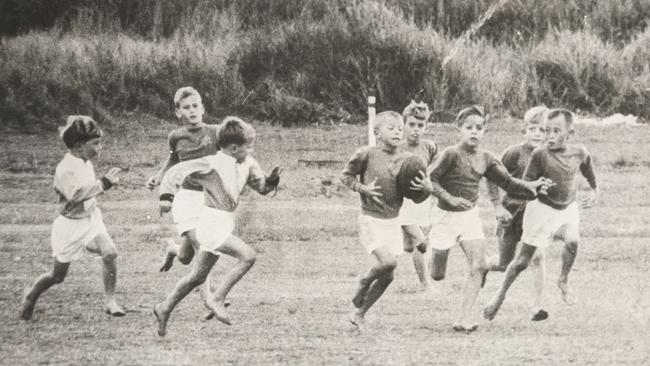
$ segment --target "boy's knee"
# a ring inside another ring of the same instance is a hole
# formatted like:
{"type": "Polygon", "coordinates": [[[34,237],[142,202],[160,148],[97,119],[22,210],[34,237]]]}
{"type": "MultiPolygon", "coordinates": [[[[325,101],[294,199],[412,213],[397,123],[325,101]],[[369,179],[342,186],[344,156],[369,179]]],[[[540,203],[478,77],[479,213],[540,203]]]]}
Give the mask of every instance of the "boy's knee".
{"type": "Polygon", "coordinates": [[[180,262],[184,265],[186,265],[190,264],[194,256],[194,253],[179,253],[177,257],[179,261],[180,262]]]}
{"type": "Polygon", "coordinates": [[[565,247],[568,252],[575,255],[577,253],[578,247],[578,242],[576,241],[570,241],[565,244],[565,247]]]}
{"type": "Polygon", "coordinates": [[[52,274],[52,281],[56,284],[58,284],[63,283],[66,277],[66,273],[56,273],[52,274]]]}
{"type": "Polygon", "coordinates": [[[431,277],[434,281],[440,281],[445,279],[445,274],[443,273],[433,273],[432,272],[431,277]]]}
{"type": "Polygon", "coordinates": [[[104,262],[114,262],[116,259],[118,255],[117,251],[115,248],[111,248],[102,252],[102,258],[104,262]]]}
{"type": "Polygon", "coordinates": [[[529,259],[520,257],[516,259],[515,258],[514,264],[513,262],[514,268],[517,272],[521,272],[525,270],[528,267],[529,263],[529,259]]]}
{"type": "Polygon", "coordinates": [[[392,259],[384,261],[383,262],[379,264],[379,268],[380,272],[385,273],[390,273],[392,276],[392,273],[395,269],[397,266],[397,260],[395,259],[392,259]]]}
{"type": "Polygon", "coordinates": [[[251,249],[242,254],[242,256],[241,260],[250,264],[251,265],[252,265],[256,262],[256,258],[257,256],[255,250],[251,249]]]}

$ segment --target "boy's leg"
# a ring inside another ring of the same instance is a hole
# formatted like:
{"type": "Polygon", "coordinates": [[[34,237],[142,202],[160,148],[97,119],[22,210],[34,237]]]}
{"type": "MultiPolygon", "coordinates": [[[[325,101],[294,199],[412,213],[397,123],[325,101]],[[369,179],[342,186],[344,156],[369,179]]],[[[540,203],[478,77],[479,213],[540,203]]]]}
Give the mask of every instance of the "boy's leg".
{"type": "Polygon", "coordinates": [[[197,243],[194,229],[182,233],[180,239],[180,244],[176,244],[173,239],[164,239],[165,245],[166,256],[159,272],[167,272],[173,265],[173,260],[177,257],[180,262],[185,265],[189,264],[192,260],[197,250],[198,252],[198,243],[197,243]]]}
{"type": "Polygon", "coordinates": [[[439,281],[444,279],[446,275],[446,270],[448,259],[450,249],[440,250],[431,248],[432,253],[431,260],[431,278],[435,281],[439,281]]]}
{"type": "Polygon", "coordinates": [[[21,307],[21,312],[20,316],[23,320],[27,320],[31,319],[36,302],[41,294],[54,285],[63,282],[67,274],[70,264],[71,263],[65,263],[59,262],[55,257],[52,271],[46,273],[42,275],[35,281],[31,287],[26,290],[23,296],[21,307]]]}
{"type": "Polygon", "coordinates": [[[433,290],[428,272],[424,253],[420,252],[420,250],[414,250],[414,248],[422,245],[426,245],[426,239],[422,229],[417,225],[410,225],[406,226],[401,226],[404,234],[405,250],[406,252],[407,242],[413,253],[413,262],[422,290],[429,292],[433,290]]]}
{"type": "Polygon", "coordinates": [[[113,242],[109,235],[105,233],[101,233],[94,238],[87,246],[88,250],[101,256],[103,263],[103,279],[106,301],[105,310],[108,314],[119,317],[125,315],[124,311],[117,303],[115,299],[115,291],[117,271],[116,263],[117,251],[113,242]]]}
{"type": "Polygon", "coordinates": [[[542,309],[543,293],[545,278],[545,257],[544,250],[537,250],[531,261],[530,269],[533,274],[533,285],[534,289],[533,314],[532,321],[540,321],[548,318],[548,312],[542,309]]]}
{"type": "Polygon", "coordinates": [[[557,285],[561,291],[562,299],[567,305],[574,305],[577,301],[574,295],[569,291],[568,284],[568,276],[571,270],[577,256],[578,244],[578,240],[570,240],[572,241],[565,242],[562,253],[562,264],[560,276],[558,279],[557,285]]]}
{"type": "Polygon", "coordinates": [[[464,252],[468,262],[469,271],[466,283],[463,292],[463,298],[459,315],[453,326],[454,329],[460,331],[473,331],[477,329],[478,325],[472,318],[471,311],[473,306],[476,301],[487,267],[485,261],[485,241],[480,239],[478,240],[471,240],[461,241],[460,245],[464,252]]]}
{"type": "Polygon", "coordinates": [[[207,251],[199,251],[191,272],[185,276],[181,278],[174,288],[164,301],[155,305],[153,310],[158,322],[158,334],[163,337],[166,333],[166,325],[170,315],[177,304],[189,293],[195,288],[203,283],[208,274],[219,257],[207,251]]]}
{"type": "Polygon", "coordinates": [[[393,280],[393,272],[397,265],[397,259],[395,254],[387,247],[382,247],[373,251],[372,254],[375,258],[376,262],[366,274],[360,279],[360,286],[353,299],[353,304],[357,307],[350,320],[356,327],[362,327],[364,318],[366,313],[381,296],[393,280]]]}
{"type": "Polygon", "coordinates": [[[208,305],[212,310],[218,320],[230,326],[231,322],[229,316],[226,311],[225,300],[227,296],[234,286],[252,267],[256,260],[256,253],[254,249],[246,244],[239,238],[232,235],[217,249],[222,253],[234,257],[239,261],[226,273],[225,273],[221,282],[214,292],[211,299],[208,301],[208,305]]]}
{"type": "Polygon", "coordinates": [[[497,240],[500,254],[488,257],[487,261],[487,265],[490,271],[497,271],[501,272],[505,271],[508,265],[514,257],[519,239],[514,239],[507,231],[510,229],[504,227],[499,229],[499,233],[497,236],[497,240]]]}
{"type": "Polygon", "coordinates": [[[536,248],[537,247],[522,243],[521,249],[518,255],[508,266],[506,270],[504,279],[498,290],[497,294],[495,296],[488,304],[483,311],[483,315],[485,319],[492,320],[496,315],[505,298],[507,291],[520,273],[527,268],[535,252],[536,248]]]}

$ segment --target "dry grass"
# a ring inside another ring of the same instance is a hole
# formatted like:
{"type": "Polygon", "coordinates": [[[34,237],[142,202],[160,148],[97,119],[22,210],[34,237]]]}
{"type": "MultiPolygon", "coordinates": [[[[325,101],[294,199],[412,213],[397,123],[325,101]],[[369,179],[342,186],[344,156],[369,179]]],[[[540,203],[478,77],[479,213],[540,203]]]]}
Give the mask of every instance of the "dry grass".
{"type": "MultiPolygon", "coordinates": [[[[345,189],[327,198],[320,194],[319,180],[336,175],[353,150],[363,143],[363,128],[351,126],[297,129],[258,126],[259,141],[255,155],[265,168],[279,164],[286,168],[280,191],[275,199],[248,194],[240,211],[242,237],[259,251],[258,263],[232,294],[234,326],[199,321],[203,310],[198,295],[192,294],[173,312],[166,339],[157,338],[151,304],[161,300],[188,268],[178,265],[163,275],[157,271],[161,253],[157,240],[173,233],[168,219],[158,221],[155,195],[142,187],[147,176],[156,170],[164,156],[164,135],[174,126],[143,123],[142,129],[127,129],[107,135],[97,171],[102,172],[115,165],[127,168],[123,186],[99,198],[108,229],[119,248],[119,298],[129,310],[126,319],[111,318],[102,313],[101,263],[91,255],[72,266],[67,282],[49,291],[39,300],[33,322],[18,321],[18,303],[23,289],[41,273],[50,268],[49,231],[57,207],[52,203],[51,172],[64,152],[54,134],[31,136],[11,134],[0,137],[5,153],[0,166],[0,252],[0,328],[2,364],[113,364],[136,365],[264,364],[377,364],[510,365],[533,364],[631,365],[647,364],[650,350],[645,334],[650,322],[650,287],[646,281],[649,259],[650,196],[647,181],[650,167],[646,142],[650,137],[648,127],[593,129],[578,126],[577,142],[585,143],[596,160],[602,196],[599,206],[582,213],[582,243],[571,282],[581,302],[572,308],[562,304],[553,282],[559,272],[559,245],[549,248],[546,305],[552,317],[543,323],[530,323],[527,309],[532,283],[527,273],[517,282],[496,321],[482,322],[479,331],[471,335],[457,334],[449,329],[458,306],[466,269],[460,249],[453,250],[447,280],[440,285],[441,294],[430,298],[416,292],[417,281],[409,257],[401,257],[396,281],[369,314],[369,333],[359,336],[350,334],[346,321],[356,276],[368,266],[368,257],[357,243],[355,219],[358,212],[358,198],[345,189]],[[304,166],[303,160],[333,160],[332,166],[304,166]]],[[[502,120],[491,127],[484,145],[497,152],[519,140],[519,124],[502,120]]],[[[484,199],[479,202],[491,251],[495,252],[493,211],[484,199]]],[[[452,126],[435,125],[429,136],[446,147],[456,139],[452,126]]],[[[495,291],[503,275],[491,274],[478,302],[483,305],[495,291]]],[[[215,279],[233,262],[225,258],[218,267],[215,279]]]]}

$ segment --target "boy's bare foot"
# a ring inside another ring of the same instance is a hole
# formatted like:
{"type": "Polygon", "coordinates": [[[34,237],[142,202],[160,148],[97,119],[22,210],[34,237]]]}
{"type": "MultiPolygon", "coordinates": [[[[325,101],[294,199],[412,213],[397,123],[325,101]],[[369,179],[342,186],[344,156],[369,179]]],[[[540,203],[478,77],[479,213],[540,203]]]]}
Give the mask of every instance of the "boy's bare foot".
{"type": "Polygon", "coordinates": [[[540,308],[535,311],[531,320],[534,321],[541,321],[546,320],[549,316],[548,312],[543,309],[540,308]]]}
{"type": "Polygon", "coordinates": [[[27,294],[28,294],[27,290],[26,290],[23,295],[21,305],[21,311],[20,318],[26,321],[31,319],[32,317],[35,305],[35,301],[32,300],[28,298],[27,294]]]}
{"type": "Polygon", "coordinates": [[[503,300],[497,297],[493,298],[483,310],[483,317],[488,320],[493,320],[498,312],[500,307],[502,304],[503,300]]]}
{"type": "Polygon", "coordinates": [[[569,291],[567,283],[560,280],[556,283],[561,292],[561,296],[563,301],[564,302],[568,305],[573,305],[577,303],[577,298],[569,291]]]}
{"type": "Polygon", "coordinates": [[[463,324],[459,323],[455,323],[452,327],[453,330],[459,332],[464,332],[468,334],[477,330],[478,328],[478,324],[473,323],[463,324]]]}
{"type": "Polygon", "coordinates": [[[211,318],[215,318],[219,321],[227,325],[232,325],[230,318],[226,310],[225,302],[221,301],[210,301],[207,305],[213,313],[211,318]]]}
{"type": "Polygon", "coordinates": [[[169,314],[163,313],[160,309],[161,304],[155,304],[153,307],[153,313],[158,323],[158,335],[162,337],[165,336],[166,332],[166,327],[169,316],[169,314]]]}
{"type": "Polygon", "coordinates": [[[167,272],[173,265],[174,258],[176,257],[176,243],[171,239],[163,239],[163,243],[165,250],[165,257],[164,261],[159,270],[161,272],[167,272]]]}
{"type": "Polygon", "coordinates": [[[111,300],[106,303],[105,310],[106,314],[117,317],[122,317],[126,315],[125,311],[117,304],[115,300],[111,300]]]}
{"type": "Polygon", "coordinates": [[[363,332],[365,329],[365,319],[363,315],[357,310],[355,310],[350,316],[349,320],[351,324],[355,327],[355,330],[359,332],[363,332]]]}
{"type": "Polygon", "coordinates": [[[359,286],[352,300],[352,302],[356,308],[360,308],[364,304],[366,295],[369,289],[372,282],[373,281],[366,281],[362,276],[359,280],[359,286]]]}
{"type": "MultiPolygon", "coordinates": [[[[204,316],[203,319],[207,321],[213,319],[215,316],[215,314],[210,307],[207,302],[204,302],[204,307],[209,310],[208,311],[204,316]]],[[[231,302],[227,300],[224,303],[224,307],[227,308],[231,305],[231,302]]]]}

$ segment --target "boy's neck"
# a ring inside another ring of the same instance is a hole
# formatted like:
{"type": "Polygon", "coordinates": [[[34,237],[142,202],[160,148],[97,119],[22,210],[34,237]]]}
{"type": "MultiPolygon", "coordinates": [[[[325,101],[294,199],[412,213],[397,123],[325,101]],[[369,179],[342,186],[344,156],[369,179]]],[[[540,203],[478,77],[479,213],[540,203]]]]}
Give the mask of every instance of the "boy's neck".
{"type": "Polygon", "coordinates": [[[398,148],[395,146],[389,145],[384,142],[380,140],[378,141],[377,142],[377,147],[381,148],[384,151],[388,152],[392,152],[396,150],[398,148]]]}
{"type": "Polygon", "coordinates": [[[407,142],[408,146],[412,147],[419,146],[421,143],[421,139],[413,140],[407,139],[407,142]]]}
{"type": "Polygon", "coordinates": [[[473,146],[469,145],[468,146],[465,142],[461,142],[460,145],[460,147],[464,150],[468,152],[473,153],[477,152],[480,148],[480,144],[477,144],[473,146]]]}
{"type": "Polygon", "coordinates": [[[204,123],[202,122],[197,123],[199,124],[185,124],[184,126],[186,130],[190,131],[194,131],[200,129],[204,126],[204,123]]]}
{"type": "Polygon", "coordinates": [[[69,149],[69,153],[73,156],[77,158],[81,159],[85,162],[88,160],[84,158],[79,150],[75,149],[69,149]]]}

